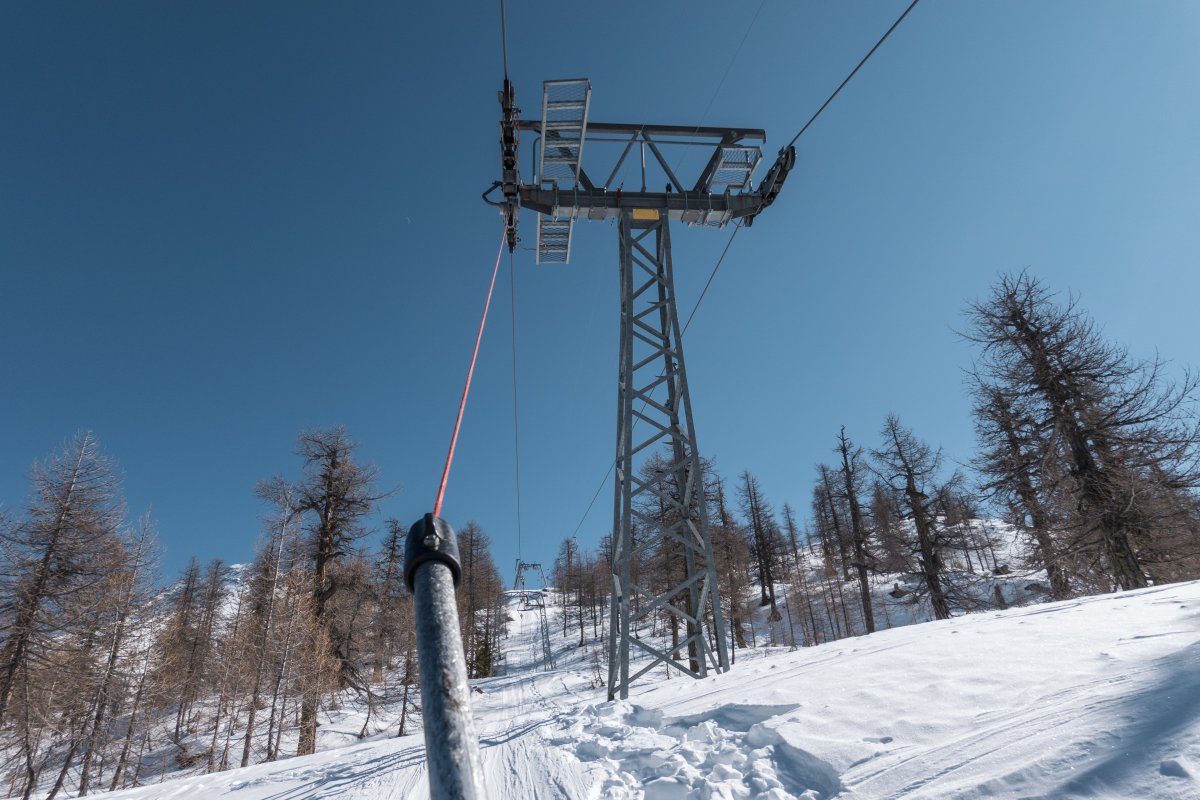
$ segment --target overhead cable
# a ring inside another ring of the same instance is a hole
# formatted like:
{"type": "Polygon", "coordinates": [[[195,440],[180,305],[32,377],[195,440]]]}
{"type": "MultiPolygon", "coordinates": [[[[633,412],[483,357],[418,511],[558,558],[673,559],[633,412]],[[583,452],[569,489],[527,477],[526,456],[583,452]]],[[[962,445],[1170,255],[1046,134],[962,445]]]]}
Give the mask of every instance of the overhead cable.
{"type": "Polygon", "coordinates": [[[500,247],[497,253],[495,264],[480,323],[454,427],[433,511],[433,517],[440,517],[446,487],[459,434],[483,333],[500,263],[506,240],[502,232],[500,247]]]}
{"type": "Polygon", "coordinates": [[[517,532],[518,560],[522,559],[522,514],[520,470],[520,450],[518,388],[516,306],[515,273],[512,252],[509,259],[512,340],[512,377],[514,444],[517,532]]]}
{"type": "Polygon", "coordinates": [[[913,0],[904,11],[841,83],[784,148],[782,148],[781,152],[792,146],[833,100],[897,27],[920,0],[913,0]]]}

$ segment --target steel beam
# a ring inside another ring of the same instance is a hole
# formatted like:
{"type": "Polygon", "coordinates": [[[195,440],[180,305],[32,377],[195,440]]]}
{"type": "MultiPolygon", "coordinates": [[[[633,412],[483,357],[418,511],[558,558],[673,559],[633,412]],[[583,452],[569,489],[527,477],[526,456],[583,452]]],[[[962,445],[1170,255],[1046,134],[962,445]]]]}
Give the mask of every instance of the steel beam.
{"type": "Polygon", "coordinates": [[[692,224],[722,225],[739,218],[752,216],[762,209],[762,200],[757,193],[733,194],[714,194],[696,191],[678,192],[640,192],[577,189],[545,188],[523,184],[519,189],[521,206],[556,219],[581,219],[596,220],[617,219],[626,211],[652,209],[660,211],[672,220],[692,224]]]}

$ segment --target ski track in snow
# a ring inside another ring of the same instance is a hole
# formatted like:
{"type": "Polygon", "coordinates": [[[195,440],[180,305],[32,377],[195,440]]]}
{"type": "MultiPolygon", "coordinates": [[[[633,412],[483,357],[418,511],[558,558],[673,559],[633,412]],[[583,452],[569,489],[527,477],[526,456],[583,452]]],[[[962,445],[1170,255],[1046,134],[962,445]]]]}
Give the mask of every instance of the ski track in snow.
{"type": "MultiPolygon", "coordinates": [[[[1133,592],[960,617],[797,650],[738,655],[733,671],[697,682],[656,668],[634,687],[629,701],[608,702],[590,683],[589,657],[572,638],[553,634],[558,671],[542,670],[537,612],[510,600],[503,676],[472,682],[483,693],[472,693],[489,796],[499,798],[614,800],[827,800],[923,800],[932,798],[1026,800],[1089,797],[1107,800],[1200,800],[1200,581],[1133,592]]],[[[372,739],[298,758],[103,795],[114,800],[191,800],[214,797],[248,800],[428,798],[423,737],[372,739]]],[[[560,609],[551,605],[551,628],[560,609]]]]}

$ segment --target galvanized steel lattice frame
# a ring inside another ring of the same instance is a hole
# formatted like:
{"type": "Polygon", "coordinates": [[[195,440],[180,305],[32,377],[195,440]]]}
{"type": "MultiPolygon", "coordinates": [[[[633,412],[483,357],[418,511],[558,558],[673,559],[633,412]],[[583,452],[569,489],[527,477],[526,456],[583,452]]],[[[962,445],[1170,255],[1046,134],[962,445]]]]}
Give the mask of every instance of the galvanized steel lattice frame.
{"type": "Polygon", "coordinates": [[[567,263],[570,258],[572,231],[575,220],[618,220],[620,233],[621,329],[612,566],[613,590],[610,615],[608,697],[627,697],[630,684],[662,661],[696,678],[729,668],[727,636],[717,585],[698,448],[696,444],[675,295],[668,222],[721,227],[735,220],[748,227],[776,199],[796,159],[793,145],[784,147],[757,188],[751,179],[762,152],[747,140],[766,141],[765,131],[741,128],[589,122],[590,83],[586,78],[544,82],[541,120],[520,120],[513,86],[506,78],[499,97],[503,112],[500,128],[502,178],[483,193],[483,199],[502,212],[510,253],[517,247],[519,210],[523,208],[538,213],[537,263],[567,263]],[[683,580],[658,594],[632,582],[634,522],[652,527],[660,543],[677,545],[684,559],[683,580]],[[687,663],[633,635],[637,622],[661,609],[683,621],[686,631],[687,663]],[[690,188],[675,175],[659,148],[671,145],[711,146],[709,159],[690,188]],[[606,181],[597,186],[580,163],[585,139],[590,142],[613,142],[624,146],[606,181]],[[531,183],[521,183],[518,168],[518,131],[536,132],[541,146],[537,173],[531,183]],[[617,176],[635,147],[640,154],[640,191],[626,191],[617,176]],[[667,469],[640,475],[647,448],[665,443],[670,460],[667,469]],[[641,498],[653,498],[676,514],[666,526],[637,510],[641,498]],[[668,181],[662,192],[647,191],[647,150],[668,181]],[[650,654],[650,662],[629,675],[630,646],[650,654]],[[635,421],[650,425],[648,437],[634,442],[635,421]],[[666,401],[655,400],[654,393],[665,385],[666,401]],[[503,200],[488,199],[499,188],[503,200]],[[707,635],[711,615],[712,643],[707,635]]]}
{"type": "Polygon", "coordinates": [[[547,588],[547,583],[541,563],[527,562],[517,559],[513,591],[520,591],[523,604],[528,608],[528,593],[525,576],[526,572],[536,572],[540,579],[541,585],[537,606],[539,617],[539,628],[540,642],[544,671],[552,671],[555,667],[551,643],[551,638],[546,611],[545,592],[547,588]]]}
{"type": "Polygon", "coordinates": [[[668,219],[656,210],[627,210],[619,217],[621,318],[616,475],[614,498],[613,589],[610,616],[608,698],[627,698],[630,684],[661,662],[697,678],[705,677],[710,667],[720,672],[728,669],[727,637],[720,601],[703,485],[703,472],[695,435],[675,294],[668,219]],[[655,539],[676,544],[683,553],[683,579],[665,591],[656,592],[634,583],[632,575],[634,552],[632,533],[635,525],[653,531],[655,539]],[[687,635],[678,645],[688,653],[686,666],[670,652],[634,635],[637,622],[661,609],[682,621],[687,635]],[[670,459],[665,469],[638,472],[651,448],[666,445],[670,459]],[[631,645],[652,656],[650,662],[631,675],[629,670],[631,645]],[[656,500],[666,519],[656,519],[638,509],[644,500],[656,500]],[[710,608],[716,653],[709,642],[706,623],[710,608]],[[645,423],[646,436],[634,439],[635,422],[645,423]]]}

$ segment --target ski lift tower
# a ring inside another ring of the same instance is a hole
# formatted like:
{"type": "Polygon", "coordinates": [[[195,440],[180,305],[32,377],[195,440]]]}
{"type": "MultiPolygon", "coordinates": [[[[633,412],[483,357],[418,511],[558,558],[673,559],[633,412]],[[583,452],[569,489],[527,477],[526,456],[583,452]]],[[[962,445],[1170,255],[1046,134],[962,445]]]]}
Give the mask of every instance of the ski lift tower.
{"type": "Polygon", "coordinates": [[[762,129],[589,122],[591,87],[587,78],[544,82],[540,120],[521,120],[510,81],[500,91],[502,176],[483,196],[503,214],[510,253],[517,246],[519,210],[525,208],[537,213],[537,263],[567,264],[576,220],[615,220],[618,226],[621,318],[614,504],[611,621],[609,644],[608,698],[627,698],[630,685],[661,661],[697,679],[729,668],[727,637],[719,595],[675,294],[669,222],[720,228],[732,222],[747,226],[775,199],[795,161],[794,147],[784,148],[757,187],[751,182],[766,137],[762,129]],[[632,582],[633,526],[664,542],[669,539],[682,551],[683,568],[675,585],[660,591],[632,582]],[[662,608],[686,626],[687,664],[633,633],[637,622],[662,608]],[[698,176],[690,185],[680,181],[662,153],[664,149],[679,151],[680,147],[699,148],[708,156],[698,176]],[[619,155],[605,179],[596,182],[581,166],[585,141],[592,152],[600,142],[619,155]],[[533,161],[537,168],[530,183],[521,182],[518,147],[520,132],[534,134],[533,161]],[[666,467],[646,474],[638,469],[654,447],[665,447],[670,453],[666,467]],[[651,499],[669,512],[670,525],[642,514],[638,507],[651,499]],[[631,646],[647,652],[652,660],[631,676],[629,658],[631,646]],[[662,192],[647,189],[647,156],[653,181],[665,180],[662,192]],[[711,614],[712,644],[706,629],[711,614]],[[503,199],[489,199],[500,188],[503,199]],[[641,596],[636,612],[631,599],[641,596]]]}
{"type": "Polygon", "coordinates": [[[517,562],[513,588],[514,592],[519,592],[523,611],[530,609],[530,594],[527,589],[525,576],[527,572],[535,572],[539,576],[542,589],[537,593],[536,606],[539,617],[539,628],[541,651],[544,669],[548,671],[553,670],[555,666],[552,651],[550,633],[546,611],[546,595],[548,587],[542,567],[540,563],[524,562],[518,558],[517,562]]]}

